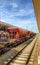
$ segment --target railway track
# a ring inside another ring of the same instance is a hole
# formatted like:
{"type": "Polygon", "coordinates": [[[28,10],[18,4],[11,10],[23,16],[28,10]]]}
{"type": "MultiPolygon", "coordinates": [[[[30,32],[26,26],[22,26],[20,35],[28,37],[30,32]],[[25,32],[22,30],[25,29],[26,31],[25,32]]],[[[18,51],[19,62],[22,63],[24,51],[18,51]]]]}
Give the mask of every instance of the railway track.
{"type": "MultiPolygon", "coordinates": [[[[15,64],[15,60],[16,60],[16,63],[18,59],[17,58],[19,58],[20,59],[20,61],[18,61],[18,63],[20,62],[25,62],[26,65],[26,60],[28,62],[28,60],[31,52],[31,53],[34,46],[34,42],[33,45],[31,46],[31,48],[30,48],[30,44],[28,45],[28,43],[31,43],[32,44],[31,42],[33,39],[30,39],[30,40],[14,48],[13,48],[11,50],[6,53],[4,55],[0,56],[0,65],[10,65],[10,64],[13,64],[14,65],[15,64]],[[22,59],[25,59],[24,61],[21,61],[22,59]],[[30,49],[28,50],[28,46],[29,46],[30,49]],[[21,56],[25,56],[21,58],[21,56]],[[27,50],[27,51],[26,50],[27,50]]],[[[17,63],[16,65],[18,65],[17,63]]],[[[34,40],[35,41],[36,39],[34,40]]],[[[20,64],[19,65],[20,65],[20,64]]]]}
{"type": "Polygon", "coordinates": [[[19,53],[31,42],[32,42],[33,39],[31,39],[18,46],[11,49],[7,52],[1,55],[0,58],[0,65],[5,65],[5,64],[9,63],[12,58],[13,58],[19,53]],[[7,63],[6,63],[6,62],[7,62],[7,63]]]}
{"type": "MultiPolygon", "coordinates": [[[[21,53],[18,54],[16,58],[15,56],[15,59],[12,59],[11,62],[10,62],[7,64],[5,65],[27,65],[31,55],[33,50],[35,46],[35,43],[32,43],[30,44],[26,47],[24,47],[26,48],[22,50],[21,53]]],[[[10,59],[9,58],[9,60],[10,60],[10,59]]],[[[30,65],[31,65],[31,64],[30,63],[30,65]]]]}

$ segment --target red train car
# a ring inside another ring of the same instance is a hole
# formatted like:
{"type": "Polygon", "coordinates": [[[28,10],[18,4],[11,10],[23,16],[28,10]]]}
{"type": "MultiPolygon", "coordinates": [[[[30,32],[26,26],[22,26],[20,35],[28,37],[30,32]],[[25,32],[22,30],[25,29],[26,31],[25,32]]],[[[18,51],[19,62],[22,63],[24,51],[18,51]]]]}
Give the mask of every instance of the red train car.
{"type": "Polygon", "coordinates": [[[33,33],[29,31],[19,28],[8,28],[7,31],[10,35],[10,38],[8,43],[11,43],[8,45],[16,45],[21,43],[33,37],[33,33]]]}
{"type": "Polygon", "coordinates": [[[10,35],[10,41],[9,41],[10,44],[14,44],[14,45],[17,45],[20,44],[22,42],[25,41],[25,37],[26,37],[25,32],[18,28],[9,28],[7,29],[7,32],[9,32],[10,35]],[[11,41],[15,39],[15,41],[11,41]],[[15,42],[15,41],[17,41],[15,42]]]}
{"type": "Polygon", "coordinates": [[[27,33],[28,31],[18,28],[9,28],[8,27],[7,32],[9,32],[10,36],[10,38],[17,38],[15,39],[22,38],[26,38],[27,33]]]}

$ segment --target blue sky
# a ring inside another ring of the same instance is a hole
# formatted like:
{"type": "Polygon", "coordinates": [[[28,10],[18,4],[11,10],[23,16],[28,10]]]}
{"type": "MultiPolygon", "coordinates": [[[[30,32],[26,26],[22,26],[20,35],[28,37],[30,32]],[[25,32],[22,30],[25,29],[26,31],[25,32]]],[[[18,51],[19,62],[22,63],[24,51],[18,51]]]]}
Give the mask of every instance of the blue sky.
{"type": "Polygon", "coordinates": [[[0,15],[1,13],[0,17],[2,17],[0,19],[5,22],[10,24],[16,26],[26,29],[30,30],[34,32],[38,32],[37,24],[36,21],[36,17],[35,17],[33,5],[32,0],[0,0],[0,15]]]}

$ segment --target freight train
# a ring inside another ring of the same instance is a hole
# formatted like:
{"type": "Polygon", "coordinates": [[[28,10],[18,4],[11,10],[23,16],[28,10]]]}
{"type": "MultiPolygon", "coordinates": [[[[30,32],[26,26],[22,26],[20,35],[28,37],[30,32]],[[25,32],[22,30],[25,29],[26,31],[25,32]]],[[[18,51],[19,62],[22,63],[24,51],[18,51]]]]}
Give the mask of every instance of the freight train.
{"type": "Polygon", "coordinates": [[[5,51],[5,48],[7,49],[7,48],[14,47],[29,39],[32,37],[36,35],[35,33],[30,33],[29,35],[27,34],[26,36],[23,35],[23,37],[20,34],[19,39],[15,38],[14,39],[10,39],[10,38],[6,42],[4,41],[2,43],[0,43],[0,54],[2,54],[5,51]],[[2,44],[2,45],[1,45],[2,44]]]}
{"type": "Polygon", "coordinates": [[[37,34],[30,31],[19,28],[15,27],[3,26],[5,25],[0,24],[0,54],[3,53],[4,50],[5,52],[5,48],[12,47],[16,46],[22,43],[35,36],[37,34]],[[1,46],[1,44],[2,44],[2,45],[1,46]]]}
{"type": "Polygon", "coordinates": [[[18,45],[27,40],[31,38],[35,35],[37,35],[35,33],[25,30],[18,28],[8,28],[7,27],[6,32],[0,31],[0,42],[4,44],[4,45],[8,47],[13,46],[14,46],[18,45]]]}

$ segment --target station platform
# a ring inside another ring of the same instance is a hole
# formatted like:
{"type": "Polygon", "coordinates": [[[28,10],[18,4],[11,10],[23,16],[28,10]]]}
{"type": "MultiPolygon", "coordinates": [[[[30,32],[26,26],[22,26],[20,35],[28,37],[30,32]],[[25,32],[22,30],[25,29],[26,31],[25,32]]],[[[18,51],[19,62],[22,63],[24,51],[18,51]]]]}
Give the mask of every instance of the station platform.
{"type": "Polygon", "coordinates": [[[27,65],[40,65],[40,34],[37,35],[37,40],[35,42],[35,46],[32,53],[28,63],[27,65]]]}
{"type": "Polygon", "coordinates": [[[39,34],[37,41],[36,40],[37,44],[37,48],[38,58],[38,65],[40,65],[40,36],[39,34]]]}

